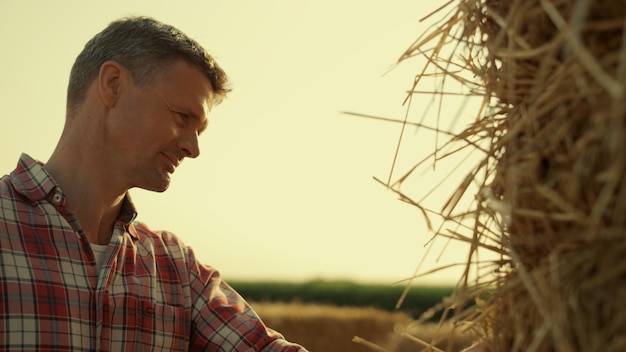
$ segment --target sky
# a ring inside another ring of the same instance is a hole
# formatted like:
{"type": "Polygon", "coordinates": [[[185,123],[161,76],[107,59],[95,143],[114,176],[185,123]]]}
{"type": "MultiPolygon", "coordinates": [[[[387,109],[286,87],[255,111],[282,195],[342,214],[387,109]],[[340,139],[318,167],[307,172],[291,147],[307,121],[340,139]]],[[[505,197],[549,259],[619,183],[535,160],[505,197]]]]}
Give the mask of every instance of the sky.
{"type": "MultiPolygon", "coordinates": [[[[0,1],[0,104],[2,108],[0,174],[12,171],[22,151],[45,163],[58,139],[64,122],[66,89],[70,66],[86,41],[116,18],[132,15],[150,16],[177,27],[203,45],[230,76],[233,90],[223,103],[213,109],[208,130],[200,137],[200,158],[184,161],[174,175],[170,189],[161,194],[132,189],[130,193],[139,210],[138,220],[148,223],[152,228],[172,230],[193,249],[202,262],[218,269],[226,280],[258,280],[303,281],[314,279],[345,280],[391,284],[438,266],[463,261],[468,255],[464,245],[429,240],[432,236],[419,209],[405,203],[373,178],[388,180],[401,132],[401,124],[354,116],[348,112],[403,120],[408,108],[402,102],[424,62],[416,58],[395,66],[397,59],[432,23],[419,21],[446,1],[337,1],[241,0],[219,1],[109,1],[105,2],[5,0],[0,1]]],[[[446,166],[425,169],[405,190],[437,209],[465,175],[463,171],[448,172],[471,158],[466,156],[446,166]],[[437,186],[443,177],[449,185],[437,186]]],[[[392,176],[397,177],[435,149],[434,133],[414,128],[406,129],[392,176]]],[[[448,100],[442,109],[443,126],[453,129],[469,122],[475,112],[461,101],[448,100]]],[[[412,117],[434,124],[438,112],[435,98],[427,94],[414,98],[409,112],[412,117]]],[[[414,281],[418,284],[456,283],[461,269],[429,275],[414,281]]]]}

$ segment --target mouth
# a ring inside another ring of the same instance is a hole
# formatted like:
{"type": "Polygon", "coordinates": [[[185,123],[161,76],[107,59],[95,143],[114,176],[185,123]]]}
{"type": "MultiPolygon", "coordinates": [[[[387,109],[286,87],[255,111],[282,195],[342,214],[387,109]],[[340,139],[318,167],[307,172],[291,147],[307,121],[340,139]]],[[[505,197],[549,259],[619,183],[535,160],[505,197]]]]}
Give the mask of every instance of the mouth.
{"type": "Polygon", "coordinates": [[[168,162],[168,171],[169,173],[173,173],[180,163],[180,160],[175,156],[171,154],[167,153],[162,153],[162,154],[168,162]]]}

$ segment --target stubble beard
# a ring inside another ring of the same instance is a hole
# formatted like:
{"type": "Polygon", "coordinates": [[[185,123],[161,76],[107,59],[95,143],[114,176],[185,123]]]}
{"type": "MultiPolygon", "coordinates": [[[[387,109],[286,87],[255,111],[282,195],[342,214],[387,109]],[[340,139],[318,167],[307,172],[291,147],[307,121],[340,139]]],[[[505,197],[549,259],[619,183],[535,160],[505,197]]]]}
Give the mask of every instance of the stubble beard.
{"type": "Polygon", "coordinates": [[[171,181],[172,173],[152,163],[152,170],[144,170],[140,173],[144,175],[141,180],[137,183],[136,187],[146,190],[161,193],[165,191],[169,188],[171,181]]]}

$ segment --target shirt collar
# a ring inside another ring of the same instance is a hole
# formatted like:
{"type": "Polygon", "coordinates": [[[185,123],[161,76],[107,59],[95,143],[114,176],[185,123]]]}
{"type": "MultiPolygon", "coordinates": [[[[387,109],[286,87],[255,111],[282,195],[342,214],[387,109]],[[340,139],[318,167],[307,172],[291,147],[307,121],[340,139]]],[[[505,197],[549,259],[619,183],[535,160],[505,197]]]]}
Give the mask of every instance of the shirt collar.
{"type": "Polygon", "coordinates": [[[138,237],[137,231],[133,223],[137,215],[137,211],[133,202],[128,192],[127,192],[123,201],[123,203],[118,217],[118,221],[121,221],[129,234],[134,238],[137,239],[138,237]]]}
{"type": "MultiPolygon", "coordinates": [[[[13,186],[17,193],[21,194],[32,202],[36,202],[46,198],[57,189],[61,189],[56,182],[45,169],[42,162],[34,159],[24,152],[20,157],[17,166],[10,176],[13,186]]],[[[128,193],[126,193],[118,219],[133,237],[137,237],[136,229],[132,224],[137,215],[136,209],[128,193]]]]}
{"type": "Polygon", "coordinates": [[[16,191],[30,200],[35,202],[45,198],[58,186],[56,183],[44,168],[43,163],[32,158],[24,152],[20,157],[18,164],[14,171],[11,173],[10,178],[16,191]]]}

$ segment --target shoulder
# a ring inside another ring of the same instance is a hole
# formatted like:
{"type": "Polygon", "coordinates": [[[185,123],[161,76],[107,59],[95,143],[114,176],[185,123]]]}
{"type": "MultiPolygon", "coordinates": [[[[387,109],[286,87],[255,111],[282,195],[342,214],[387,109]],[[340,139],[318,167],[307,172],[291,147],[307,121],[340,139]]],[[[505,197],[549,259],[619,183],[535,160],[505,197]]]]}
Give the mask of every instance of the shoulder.
{"type": "Polygon", "coordinates": [[[7,175],[0,178],[0,234],[9,232],[8,227],[10,223],[14,225],[18,223],[17,218],[16,219],[18,213],[16,209],[21,206],[18,204],[20,200],[10,183],[10,179],[7,175]]]}
{"type": "Polygon", "coordinates": [[[166,230],[156,230],[152,229],[149,225],[140,221],[133,221],[131,226],[133,226],[139,239],[158,239],[166,242],[183,243],[178,236],[171,232],[166,230]]]}
{"type": "Polygon", "coordinates": [[[144,223],[139,221],[133,221],[129,230],[134,238],[134,244],[137,248],[138,252],[153,256],[164,260],[167,258],[172,261],[177,263],[177,266],[184,265],[188,267],[198,265],[194,252],[189,246],[185,244],[183,240],[173,232],[166,230],[154,230],[144,223]]]}
{"type": "Polygon", "coordinates": [[[10,175],[5,175],[0,178],[0,223],[12,222],[13,223],[18,223],[18,219],[25,219],[32,220],[31,216],[26,214],[40,213],[37,209],[37,199],[30,198],[19,191],[14,183],[14,181],[10,175]]]}
{"type": "Polygon", "coordinates": [[[10,177],[7,175],[5,175],[0,177],[0,197],[3,198],[14,197],[13,187],[11,185],[10,177]]]}
{"type": "Polygon", "coordinates": [[[143,245],[151,247],[155,247],[179,251],[184,249],[187,247],[180,238],[170,231],[162,230],[153,230],[146,224],[135,220],[131,225],[130,231],[136,238],[138,245],[143,245]]]}
{"type": "Polygon", "coordinates": [[[144,257],[142,260],[153,260],[158,268],[162,269],[168,267],[176,268],[176,272],[180,275],[187,276],[193,291],[197,295],[203,292],[208,284],[220,280],[220,274],[218,270],[210,265],[201,262],[196,256],[193,250],[180,239],[177,235],[170,231],[164,230],[154,230],[144,223],[136,221],[133,221],[131,231],[135,232],[133,243],[139,256],[144,257]]]}
{"type": "Polygon", "coordinates": [[[0,177],[0,197],[6,198],[10,197],[13,198],[17,196],[11,175],[12,174],[6,174],[0,177]]]}

